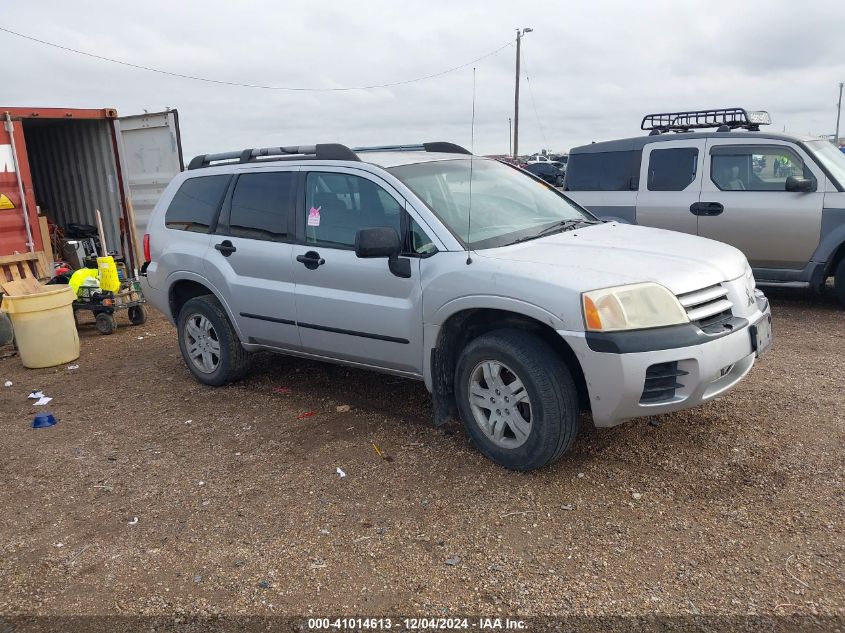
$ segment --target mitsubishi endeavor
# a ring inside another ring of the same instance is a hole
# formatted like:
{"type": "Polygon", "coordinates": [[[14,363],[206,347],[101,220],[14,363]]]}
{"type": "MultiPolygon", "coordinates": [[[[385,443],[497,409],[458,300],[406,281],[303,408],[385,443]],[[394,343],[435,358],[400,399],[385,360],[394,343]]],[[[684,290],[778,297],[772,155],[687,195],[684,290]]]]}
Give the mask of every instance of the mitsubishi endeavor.
{"type": "Polygon", "coordinates": [[[145,296],[176,324],[180,351],[189,370],[202,383],[219,386],[244,376],[251,352],[265,350],[381,371],[423,381],[432,394],[435,424],[458,417],[483,455],[508,468],[527,471],[553,463],[570,447],[578,429],[580,410],[590,410],[596,426],[607,427],[638,416],[650,416],[699,405],[733,388],[749,371],[771,341],[770,309],[743,255],[731,246],[694,236],[613,222],[602,222],[548,184],[510,165],[474,156],[451,142],[353,149],[337,144],[257,149],[199,156],[169,184],[153,211],[145,239],[145,296]]]}

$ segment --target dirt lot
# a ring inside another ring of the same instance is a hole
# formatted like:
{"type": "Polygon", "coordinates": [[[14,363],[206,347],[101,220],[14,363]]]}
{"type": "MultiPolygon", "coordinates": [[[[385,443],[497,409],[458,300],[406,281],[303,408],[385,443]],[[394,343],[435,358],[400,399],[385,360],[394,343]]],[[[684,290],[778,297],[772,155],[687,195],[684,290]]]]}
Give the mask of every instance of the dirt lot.
{"type": "Polygon", "coordinates": [[[431,428],[430,401],[422,383],[264,354],[243,383],[217,389],[198,385],[183,366],[172,329],[160,315],[138,329],[122,325],[113,337],[98,336],[92,325],[83,326],[80,369],[23,370],[15,356],[0,360],[0,381],[13,380],[13,388],[0,388],[0,508],[0,614],[391,614],[444,615],[458,613],[511,615],[566,614],[809,614],[845,616],[845,513],[843,439],[845,432],[845,314],[830,296],[818,302],[800,293],[774,293],[776,346],[732,394],[698,409],[597,431],[586,424],[572,451],[552,468],[526,475],[504,471],[474,452],[461,428],[431,428]],[[36,409],[26,397],[35,388],[54,398],[48,409],[60,419],[58,426],[37,431],[29,427],[36,409]]]}

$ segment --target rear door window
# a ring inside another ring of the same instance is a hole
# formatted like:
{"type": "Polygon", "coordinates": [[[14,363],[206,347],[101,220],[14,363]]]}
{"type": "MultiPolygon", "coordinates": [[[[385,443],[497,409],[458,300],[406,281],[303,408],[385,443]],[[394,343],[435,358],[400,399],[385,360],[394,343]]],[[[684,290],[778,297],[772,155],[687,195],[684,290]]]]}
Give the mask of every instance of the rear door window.
{"type": "Polygon", "coordinates": [[[649,191],[682,191],[694,181],[697,172],[698,148],[671,148],[669,149],[655,149],[650,152],[649,158],[647,187],[649,191]]]}
{"type": "Polygon", "coordinates": [[[181,185],[170,204],[165,214],[165,227],[172,229],[204,233],[209,233],[216,220],[223,197],[230,180],[230,174],[189,178],[181,185]]]}
{"type": "Polygon", "coordinates": [[[289,213],[293,188],[294,172],[269,171],[271,172],[249,173],[239,176],[232,197],[229,216],[229,233],[233,236],[261,240],[282,241],[288,238],[289,213]]]}
{"type": "Polygon", "coordinates": [[[641,159],[641,150],[625,151],[592,152],[570,155],[567,165],[565,189],[569,191],[625,191],[638,189],[638,184],[641,159]]]}

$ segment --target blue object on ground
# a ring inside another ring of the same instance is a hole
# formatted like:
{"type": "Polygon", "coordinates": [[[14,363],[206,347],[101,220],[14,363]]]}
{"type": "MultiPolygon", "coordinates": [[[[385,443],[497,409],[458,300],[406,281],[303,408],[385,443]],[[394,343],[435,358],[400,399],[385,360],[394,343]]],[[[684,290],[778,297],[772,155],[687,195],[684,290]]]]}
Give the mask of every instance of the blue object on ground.
{"type": "Polygon", "coordinates": [[[49,427],[55,425],[57,421],[54,415],[46,412],[42,412],[37,414],[33,420],[32,425],[33,428],[44,428],[49,427]]]}

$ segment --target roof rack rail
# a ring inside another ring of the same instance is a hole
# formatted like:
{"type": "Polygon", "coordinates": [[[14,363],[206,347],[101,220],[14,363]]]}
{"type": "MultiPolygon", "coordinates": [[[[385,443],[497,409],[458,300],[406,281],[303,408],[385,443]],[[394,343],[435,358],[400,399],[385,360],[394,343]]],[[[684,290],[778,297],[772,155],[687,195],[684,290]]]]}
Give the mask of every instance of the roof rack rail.
{"type": "Polygon", "coordinates": [[[472,153],[465,148],[456,144],[449,142],[426,142],[426,143],[402,145],[388,145],[368,147],[357,147],[352,150],[356,152],[420,151],[430,152],[449,153],[464,154],[468,155],[472,153]]]}
{"type": "Polygon", "coordinates": [[[687,132],[695,129],[716,128],[720,131],[726,132],[738,128],[744,128],[750,131],[758,131],[760,125],[767,125],[772,123],[768,111],[748,111],[743,108],[736,107],[666,113],[648,114],[642,118],[641,130],[650,130],[652,135],[673,131],[678,132],[687,132]]]}
{"type": "Polygon", "coordinates": [[[239,151],[200,155],[193,158],[188,165],[189,170],[209,167],[213,162],[220,165],[279,160],[312,159],[321,160],[337,160],[356,161],[360,160],[356,153],[345,145],[333,143],[304,146],[286,146],[263,148],[246,149],[239,151]]]}

